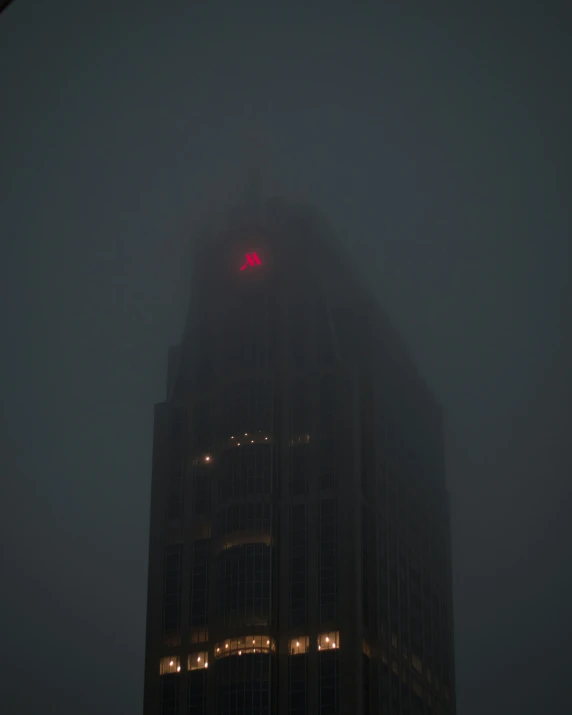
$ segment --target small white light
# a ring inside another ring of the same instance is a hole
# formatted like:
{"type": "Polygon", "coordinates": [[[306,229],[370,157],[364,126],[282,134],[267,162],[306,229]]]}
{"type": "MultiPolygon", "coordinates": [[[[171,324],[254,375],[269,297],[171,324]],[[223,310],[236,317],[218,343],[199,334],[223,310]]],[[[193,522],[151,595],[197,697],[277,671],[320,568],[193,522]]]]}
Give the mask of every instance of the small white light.
{"type": "Polygon", "coordinates": [[[271,644],[270,643],[270,640],[267,640],[267,645],[271,644]]]}
{"type": "Polygon", "coordinates": [[[177,672],[180,672],[181,668],[179,665],[177,668],[177,672]]]}
{"type": "Polygon", "coordinates": [[[251,440],[252,445],[254,442],[254,440],[251,440]]]}
{"type": "Polygon", "coordinates": [[[265,440],[268,440],[268,437],[265,437],[265,440]]]}
{"type": "Polygon", "coordinates": [[[248,433],[245,433],[244,435],[245,437],[248,436],[248,433]]]}
{"type": "Polygon", "coordinates": [[[204,667],[207,668],[208,668],[208,662],[205,662],[204,667]]]}
{"type": "Polygon", "coordinates": [[[205,458],[205,461],[208,462],[210,461],[211,457],[207,455],[205,458]]]}
{"type": "Polygon", "coordinates": [[[237,443],[237,446],[240,446],[240,443],[237,443]]]}
{"type": "Polygon", "coordinates": [[[318,649],[321,650],[321,645],[320,646],[319,644],[318,649]]]}
{"type": "Polygon", "coordinates": [[[199,655],[197,658],[197,662],[200,662],[201,659],[199,655]]]}
{"type": "Polygon", "coordinates": [[[329,638],[327,635],[325,639],[327,643],[328,641],[329,643],[329,638]]]}
{"type": "Polygon", "coordinates": [[[175,663],[171,660],[169,664],[169,666],[173,666],[174,664],[175,663]]]}
{"type": "Polygon", "coordinates": [[[252,643],[255,644],[255,639],[254,640],[253,638],[252,643]]]}
{"type": "Polygon", "coordinates": [[[240,655],[241,657],[242,652],[240,649],[238,652],[239,657],[240,655]]]}
{"type": "Polygon", "coordinates": [[[225,648],[227,648],[228,650],[229,645],[227,644],[225,644],[225,648]]]}
{"type": "Polygon", "coordinates": [[[334,643],[332,643],[332,648],[336,648],[336,644],[334,643]]]}
{"type": "Polygon", "coordinates": [[[297,641],[296,644],[297,647],[301,646],[300,645],[299,641],[297,641]]]}
{"type": "Polygon", "coordinates": [[[220,652],[220,648],[217,648],[217,652],[220,652]]]}

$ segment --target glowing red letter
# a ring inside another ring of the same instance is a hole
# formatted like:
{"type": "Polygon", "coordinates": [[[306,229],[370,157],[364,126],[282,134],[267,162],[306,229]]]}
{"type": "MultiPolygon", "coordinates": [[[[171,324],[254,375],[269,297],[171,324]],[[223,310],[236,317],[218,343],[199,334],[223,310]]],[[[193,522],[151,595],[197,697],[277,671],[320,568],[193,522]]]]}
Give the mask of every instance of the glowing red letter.
{"type": "Polygon", "coordinates": [[[261,261],[256,252],[251,253],[246,253],[246,262],[241,266],[240,270],[242,271],[249,267],[252,267],[256,265],[261,265],[261,261]]]}

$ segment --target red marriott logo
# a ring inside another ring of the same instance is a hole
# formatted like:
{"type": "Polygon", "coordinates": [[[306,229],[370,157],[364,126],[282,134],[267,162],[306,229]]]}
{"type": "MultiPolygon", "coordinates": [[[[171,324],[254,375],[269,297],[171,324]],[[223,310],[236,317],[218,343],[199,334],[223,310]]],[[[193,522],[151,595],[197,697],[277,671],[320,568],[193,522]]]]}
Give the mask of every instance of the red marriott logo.
{"type": "Polygon", "coordinates": [[[241,266],[240,270],[243,271],[248,268],[256,266],[261,264],[261,260],[256,252],[246,253],[246,262],[241,266]]]}

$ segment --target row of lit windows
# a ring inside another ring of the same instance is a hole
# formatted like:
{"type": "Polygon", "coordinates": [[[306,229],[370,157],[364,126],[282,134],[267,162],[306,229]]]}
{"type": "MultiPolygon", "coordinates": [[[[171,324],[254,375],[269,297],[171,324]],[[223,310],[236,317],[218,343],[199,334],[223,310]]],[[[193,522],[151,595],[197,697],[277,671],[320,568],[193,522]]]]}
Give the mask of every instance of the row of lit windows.
{"type": "MultiPolygon", "coordinates": [[[[339,631],[331,631],[329,632],[322,633],[317,636],[317,647],[319,651],[328,650],[339,649],[340,643],[339,631]]],[[[300,636],[289,640],[289,644],[288,651],[290,655],[306,654],[310,649],[310,640],[309,636],[300,636]]]]}
{"type": "Polygon", "coordinates": [[[241,655],[248,653],[274,653],[276,649],[276,644],[274,639],[268,636],[256,635],[233,638],[216,643],[214,647],[215,658],[219,658],[236,654],[241,655]]]}
{"type": "MultiPolygon", "coordinates": [[[[226,639],[215,644],[214,653],[216,658],[253,653],[274,653],[276,649],[276,641],[269,636],[259,635],[253,635],[226,639]]],[[[338,648],[340,643],[339,631],[325,632],[318,635],[317,640],[318,650],[332,650],[338,648]]],[[[299,655],[307,653],[310,648],[310,636],[299,636],[289,640],[289,655],[299,655]]],[[[179,656],[166,656],[160,659],[160,674],[163,675],[181,672],[181,661],[179,656]]],[[[200,651],[189,654],[187,666],[188,670],[194,670],[208,668],[208,651],[200,651]]]]}
{"type": "MultiPolygon", "coordinates": [[[[160,659],[160,675],[167,675],[181,672],[181,660],[179,656],[166,656],[160,659]]],[[[208,651],[200,651],[188,655],[187,664],[187,669],[190,671],[208,668],[208,651]]]]}

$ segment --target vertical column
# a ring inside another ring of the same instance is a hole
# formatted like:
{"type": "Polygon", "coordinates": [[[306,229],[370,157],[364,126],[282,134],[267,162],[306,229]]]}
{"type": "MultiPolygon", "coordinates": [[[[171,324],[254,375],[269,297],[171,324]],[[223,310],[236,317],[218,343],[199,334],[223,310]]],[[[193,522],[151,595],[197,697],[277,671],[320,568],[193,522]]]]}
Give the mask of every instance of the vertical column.
{"type": "Polygon", "coordinates": [[[363,695],[361,666],[362,632],[361,565],[361,496],[359,396],[359,375],[357,369],[346,374],[343,382],[341,418],[342,437],[337,438],[341,448],[340,474],[338,496],[340,514],[338,532],[339,536],[338,569],[339,602],[344,608],[339,611],[340,634],[340,712],[363,712],[363,695]]]}
{"type": "Polygon", "coordinates": [[[162,608],[164,561],[164,522],[167,505],[167,492],[166,485],[168,476],[169,454],[169,403],[155,405],[153,457],[150,511],[149,554],[147,602],[144,714],[153,715],[160,710],[160,691],[159,662],[162,646],[162,608]]]}

